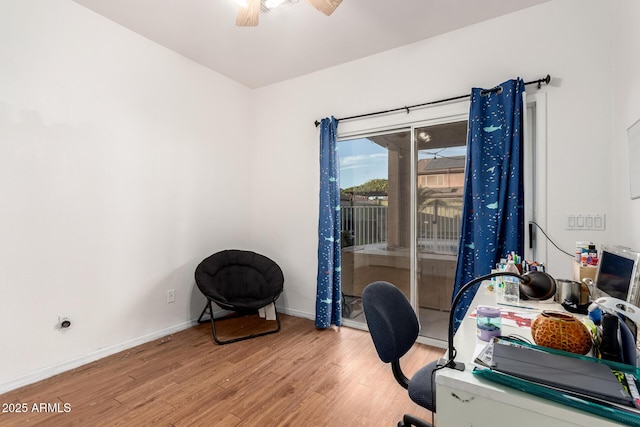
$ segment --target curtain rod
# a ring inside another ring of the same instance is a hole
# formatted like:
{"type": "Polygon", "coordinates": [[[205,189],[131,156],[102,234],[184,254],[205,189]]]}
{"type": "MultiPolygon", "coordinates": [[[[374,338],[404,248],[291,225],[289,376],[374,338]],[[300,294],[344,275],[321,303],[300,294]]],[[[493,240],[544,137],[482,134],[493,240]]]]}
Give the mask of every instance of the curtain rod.
{"type": "MultiPolygon", "coordinates": [[[[419,104],[370,113],[363,114],[346,117],[338,119],[338,121],[342,121],[347,120],[365,117],[383,114],[405,110],[408,114],[412,108],[420,107],[442,103],[467,98],[471,96],[470,94],[461,95],[453,97],[419,104]]],[[[546,77],[524,83],[526,85],[537,84],[540,90],[542,83],[549,84],[551,80],[551,77],[548,73],[546,77]]],[[[496,88],[486,90],[487,93],[499,90],[497,86],[496,88]]],[[[317,128],[320,124],[320,121],[316,120],[314,123],[317,128]]]]}

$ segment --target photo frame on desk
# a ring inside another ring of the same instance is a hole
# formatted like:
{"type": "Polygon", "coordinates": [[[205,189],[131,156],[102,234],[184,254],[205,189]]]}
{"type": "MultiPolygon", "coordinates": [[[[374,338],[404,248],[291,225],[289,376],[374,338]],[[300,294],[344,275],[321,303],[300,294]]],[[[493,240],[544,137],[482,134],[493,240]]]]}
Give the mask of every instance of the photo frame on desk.
{"type": "Polygon", "coordinates": [[[636,199],[640,198],[640,169],[638,166],[640,163],[640,119],[627,129],[628,142],[629,158],[630,193],[630,199],[636,199]]]}

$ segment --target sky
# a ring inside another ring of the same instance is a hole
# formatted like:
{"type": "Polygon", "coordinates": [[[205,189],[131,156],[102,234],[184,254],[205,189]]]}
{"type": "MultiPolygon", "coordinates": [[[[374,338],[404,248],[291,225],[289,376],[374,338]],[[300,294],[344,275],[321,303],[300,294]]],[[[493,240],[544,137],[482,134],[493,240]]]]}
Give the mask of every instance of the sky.
{"type": "MultiPolygon", "coordinates": [[[[340,188],[344,189],[360,185],[372,179],[388,179],[388,171],[387,150],[366,138],[351,139],[337,142],[340,167],[340,188]]],[[[427,150],[420,150],[418,157],[419,159],[428,158],[433,158],[434,154],[445,157],[466,154],[466,148],[462,147],[456,147],[447,149],[437,148],[427,150]]]]}
{"type": "Polygon", "coordinates": [[[379,178],[386,179],[388,174],[387,150],[365,138],[342,141],[337,142],[340,166],[340,188],[348,188],[362,184],[370,180],[379,178]]]}

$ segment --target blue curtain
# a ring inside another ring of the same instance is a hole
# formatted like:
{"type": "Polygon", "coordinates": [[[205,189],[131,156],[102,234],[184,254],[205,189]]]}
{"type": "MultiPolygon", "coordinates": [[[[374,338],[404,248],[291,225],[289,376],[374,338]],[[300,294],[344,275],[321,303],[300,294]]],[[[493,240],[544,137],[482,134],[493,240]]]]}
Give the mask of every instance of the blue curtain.
{"type": "MultiPolygon", "coordinates": [[[[489,273],[499,259],[511,251],[522,254],[524,246],[523,152],[522,148],[523,96],[525,85],[521,79],[506,81],[490,91],[477,88],[472,89],[468,132],[466,169],[462,225],[453,297],[465,283],[479,276],[489,273]]],[[[459,303],[455,313],[455,329],[462,321],[477,290],[469,289],[459,303]]]]}
{"type": "Polygon", "coordinates": [[[337,130],[338,120],[332,117],[321,120],[320,128],[320,187],[318,241],[318,261],[316,307],[316,317],[315,324],[317,328],[328,328],[332,323],[340,327],[342,310],[341,302],[340,205],[339,168],[337,145],[337,130]]]}

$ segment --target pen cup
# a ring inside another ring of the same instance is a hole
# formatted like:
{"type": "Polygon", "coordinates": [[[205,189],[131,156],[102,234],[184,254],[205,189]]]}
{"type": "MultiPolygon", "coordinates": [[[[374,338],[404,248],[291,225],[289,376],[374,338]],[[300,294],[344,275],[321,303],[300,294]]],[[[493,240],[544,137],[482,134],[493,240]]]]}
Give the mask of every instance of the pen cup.
{"type": "Polygon", "coordinates": [[[478,306],[477,311],[477,337],[484,341],[490,341],[491,337],[500,336],[501,332],[501,316],[499,308],[484,306],[478,306]]]}

